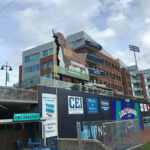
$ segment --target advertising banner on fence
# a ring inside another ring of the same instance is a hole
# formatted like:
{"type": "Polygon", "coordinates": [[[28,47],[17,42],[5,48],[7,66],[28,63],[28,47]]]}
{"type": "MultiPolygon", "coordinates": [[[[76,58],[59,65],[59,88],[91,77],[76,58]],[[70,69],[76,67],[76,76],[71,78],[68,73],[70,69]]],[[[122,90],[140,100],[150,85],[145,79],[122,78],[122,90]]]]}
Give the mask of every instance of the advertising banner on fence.
{"type": "MultiPolygon", "coordinates": [[[[57,95],[53,94],[42,93],[42,117],[47,118],[46,122],[45,133],[46,138],[53,137],[57,136],[57,113],[56,100],[56,96],[57,95]]],[[[45,131],[42,131],[42,137],[44,134],[43,132],[45,131]]]]}
{"type": "Polygon", "coordinates": [[[110,108],[109,104],[109,100],[101,99],[103,100],[100,100],[101,109],[103,113],[105,113],[109,112],[110,108]]]}
{"type": "Polygon", "coordinates": [[[112,102],[113,110],[114,119],[116,120],[120,120],[133,119],[139,119],[139,121],[141,129],[142,129],[142,123],[141,119],[140,112],[139,104],[137,103],[129,102],[121,101],[117,101],[113,100],[112,102]]]}
{"type": "Polygon", "coordinates": [[[68,114],[83,114],[84,113],[83,108],[83,97],[73,96],[68,96],[68,114]]]}
{"type": "Polygon", "coordinates": [[[89,98],[85,99],[87,100],[87,112],[90,114],[94,114],[98,113],[98,103],[96,98],[89,98]]]}

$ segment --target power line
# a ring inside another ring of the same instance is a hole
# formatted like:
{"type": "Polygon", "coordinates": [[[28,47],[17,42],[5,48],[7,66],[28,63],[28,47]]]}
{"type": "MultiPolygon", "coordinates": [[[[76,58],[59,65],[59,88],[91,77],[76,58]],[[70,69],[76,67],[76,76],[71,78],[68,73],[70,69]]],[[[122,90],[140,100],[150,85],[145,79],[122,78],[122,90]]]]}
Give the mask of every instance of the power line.
{"type": "Polygon", "coordinates": [[[11,1],[3,7],[1,9],[0,7],[0,12],[1,12],[5,9],[10,5],[16,1],[17,0],[13,0],[11,1]]]}

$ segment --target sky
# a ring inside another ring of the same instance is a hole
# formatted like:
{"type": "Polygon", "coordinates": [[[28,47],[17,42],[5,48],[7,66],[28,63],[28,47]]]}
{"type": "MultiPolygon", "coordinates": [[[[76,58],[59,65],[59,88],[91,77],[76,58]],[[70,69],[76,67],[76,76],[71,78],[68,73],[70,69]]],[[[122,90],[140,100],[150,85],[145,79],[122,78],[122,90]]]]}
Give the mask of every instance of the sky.
{"type": "MultiPolygon", "coordinates": [[[[115,58],[120,58],[126,65],[130,66],[135,64],[133,52],[128,49],[130,44],[140,47],[140,53],[136,53],[138,64],[139,69],[145,69],[150,68],[150,10],[149,12],[150,4],[150,0],[16,0],[7,7],[1,11],[1,8],[5,7],[11,0],[0,0],[0,67],[8,62],[8,65],[12,66],[13,71],[10,71],[10,82],[8,83],[9,87],[18,82],[19,67],[22,63],[22,51],[35,46],[49,42],[53,40],[51,30],[54,29],[57,31],[61,32],[66,36],[80,31],[84,31],[90,35],[94,39],[108,52],[115,58]]],[[[5,85],[5,71],[0,69],[0,85],[5,85]]]]}

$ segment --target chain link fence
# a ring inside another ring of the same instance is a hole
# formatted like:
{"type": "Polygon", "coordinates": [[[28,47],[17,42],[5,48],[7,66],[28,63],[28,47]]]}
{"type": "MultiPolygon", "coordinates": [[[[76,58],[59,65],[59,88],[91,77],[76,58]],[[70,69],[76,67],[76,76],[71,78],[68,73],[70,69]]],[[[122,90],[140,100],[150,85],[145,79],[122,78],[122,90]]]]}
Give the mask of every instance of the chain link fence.
{"type": "Polygon", "coordinates": [[[139,124],[139,120],[133,119],[135,120],[112,121],[94,121],[82,122],[81,133],[81,138],[84,139],[93,139],[97,140],[101,142],[108,147],[113,150],[130,150],[134,149],[143,150],[142,144],[141,133],[139,124]]]}

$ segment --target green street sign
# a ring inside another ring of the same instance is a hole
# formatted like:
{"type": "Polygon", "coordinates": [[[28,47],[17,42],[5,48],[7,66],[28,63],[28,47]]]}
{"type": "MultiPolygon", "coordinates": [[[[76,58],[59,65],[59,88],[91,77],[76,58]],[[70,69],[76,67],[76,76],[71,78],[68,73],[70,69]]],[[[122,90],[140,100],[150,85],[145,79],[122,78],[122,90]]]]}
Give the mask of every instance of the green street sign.
{"type": "Polygon", "coordinates": [[[24,113],[20,114],[14,114],[13,116],[13,120],[14,122],[21,121],[25,121],[36,120],[40,120],[40,113],[24,113]]]}

